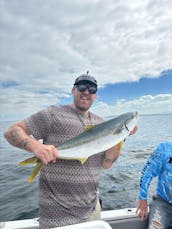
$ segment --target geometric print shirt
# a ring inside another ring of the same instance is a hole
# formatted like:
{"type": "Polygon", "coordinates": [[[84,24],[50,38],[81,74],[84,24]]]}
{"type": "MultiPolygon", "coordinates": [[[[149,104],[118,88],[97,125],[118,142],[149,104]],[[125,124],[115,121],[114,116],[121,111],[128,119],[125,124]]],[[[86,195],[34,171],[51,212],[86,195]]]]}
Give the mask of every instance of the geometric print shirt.
{"type": "MultiPolygon", "coordinates": [[[[42,166],[39,177],[39,222],[40,228],[45,229],[79,223],[87,220],[95,208],[97,200],[97,192],[99,177],[103,159],[103,153],[101,153],[90,156],[84,164],[76,160],[72,160],[58,159],[57,157],[56,163],[50,163],[42,166]]],[[[46,109],[36,113],[24,120],[30,134],[37,140],[42,139],[44,144],[51,144],[58,148],[58,146],[67,140],[83,132],[84,130],[84,125],[95,125],[100,123],[104,120],[98,116],[90,112],[88,117],[84,117],[68,105],[61,106],[51,106],[46,109]]]]}

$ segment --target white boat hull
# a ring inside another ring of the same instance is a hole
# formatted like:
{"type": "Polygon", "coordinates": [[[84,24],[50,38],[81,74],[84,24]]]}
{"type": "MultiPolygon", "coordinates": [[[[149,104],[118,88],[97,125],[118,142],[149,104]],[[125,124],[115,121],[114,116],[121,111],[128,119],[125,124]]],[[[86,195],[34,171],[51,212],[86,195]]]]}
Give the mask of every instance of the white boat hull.
{"type": "MultiPolygon", "coordinates": [[[[136,215],[136,209],[134,208],[127,208],[123,209],[115,210],[102,211],[101,214],[101,220],[91,221],[93,222],[88,222],[72,225],[62,227],[58,227],[58,229],[127,229],[146,229],[147,227],[147,221],[141,221],[136,215]]],[[[39,228],[39,226],[38,217],[33,219],[20,220],[14,221],[0,222],[0,228],[3,229],[34,229],[39,228]]]]}

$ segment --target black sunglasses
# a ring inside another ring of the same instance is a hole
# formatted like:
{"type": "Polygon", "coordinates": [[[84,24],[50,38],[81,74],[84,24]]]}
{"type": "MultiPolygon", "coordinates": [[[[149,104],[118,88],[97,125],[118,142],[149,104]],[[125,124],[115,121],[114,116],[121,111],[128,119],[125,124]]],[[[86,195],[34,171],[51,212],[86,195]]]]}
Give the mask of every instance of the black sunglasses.
{"type": "Polygon", "coordinates": [[[85,92],[88,88],[89,93],[92,94],[96,94],[97,90],[97,87],[89,85],[75,85],[75,86],[79,92],[85,92]]]}

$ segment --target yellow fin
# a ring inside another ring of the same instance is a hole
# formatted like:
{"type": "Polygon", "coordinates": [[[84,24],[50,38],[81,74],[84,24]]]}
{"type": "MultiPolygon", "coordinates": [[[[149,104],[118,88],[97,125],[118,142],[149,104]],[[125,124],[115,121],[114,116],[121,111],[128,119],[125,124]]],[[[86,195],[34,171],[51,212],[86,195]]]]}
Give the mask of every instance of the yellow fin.
{"type": "Polygon", "coordinates": [[[114,135],[118,135],[120,132],[120,127],[119,129],[117,128],[113,133],[114,135]]]}
{"type": "Polygon", "coordinates": [[[31,183],[40,170],[42,166],[42,162],[38,162],[32,171],[32,172],[28,179],[28,182],[31,183]]]}
{"type": "Polygon", "coordinates": [[[61,157],[58,157],[58,159],[73,160],[77,160],[81,162],[81,164],[84,164],[86,162],[87,158],[75,158],[63,157],[59,156],[61,157]]]}
{"type": "Polygon", "coordinates": [[[82,163],[80,164],[84,164],[86,162],[87,158],[78,158],[75,160],[78,160],[82,163]]]}
{"type": "Polygon", "coordinates": [[[30,157],[32,158],[29,158],[23,161],[19,162],[18,166],[24,166],[24,165],[37,163],[39,160],[39,159],[35,157],[30,157]]]}
{"type": "Polygon", "coordinates": [[[93,128],[95,125],[88,125],[84,126],[84,128],[85,130],[89,130],[93,128]]]}
{"type": "Polygon", "coordinates": [[[119,142],[117,145],[119,150],[120,150],[123,144],[123,141],[119,142]]]}

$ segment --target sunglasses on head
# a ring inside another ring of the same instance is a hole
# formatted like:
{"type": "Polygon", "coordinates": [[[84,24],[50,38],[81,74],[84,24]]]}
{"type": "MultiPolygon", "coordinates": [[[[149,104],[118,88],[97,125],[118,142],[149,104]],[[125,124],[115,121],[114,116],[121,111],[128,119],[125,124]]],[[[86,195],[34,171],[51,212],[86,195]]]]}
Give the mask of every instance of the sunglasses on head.
{"type": "Polygon", "coordinates": [[[89,85],[83,85],[85,84],[81,85],[83,84],[79,85],[75,85],[75,86],[79,92],[85,92],[88,88],[89,93],[92,94],[96,94],[97,90],[97,87],[89,85]]]}

